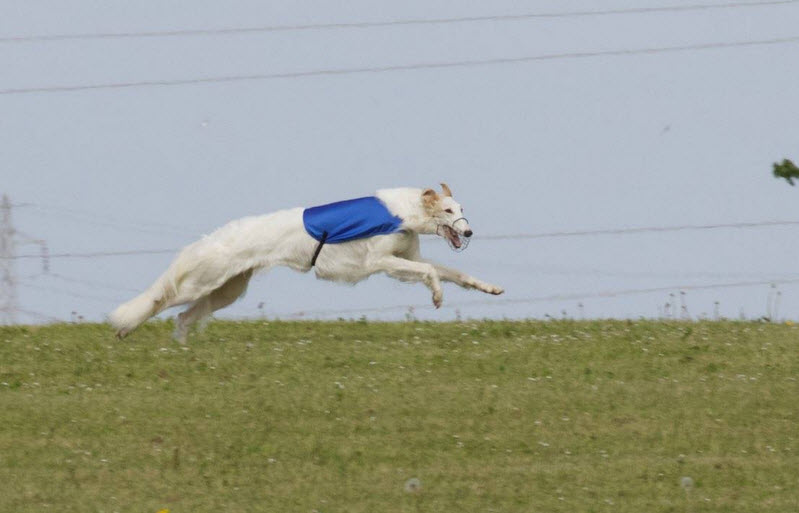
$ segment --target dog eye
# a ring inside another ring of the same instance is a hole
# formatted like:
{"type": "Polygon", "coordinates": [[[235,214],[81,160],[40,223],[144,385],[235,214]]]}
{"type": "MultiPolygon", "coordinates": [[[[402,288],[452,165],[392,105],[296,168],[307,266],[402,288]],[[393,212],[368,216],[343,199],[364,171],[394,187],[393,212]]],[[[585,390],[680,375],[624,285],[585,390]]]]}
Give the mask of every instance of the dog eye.
{"type": "Polygon", "coordinates": [[[448,208],[449,209],[445,209],[445,212],[448,213],[452,214],[453,212],[453,210],[448,208]]]}

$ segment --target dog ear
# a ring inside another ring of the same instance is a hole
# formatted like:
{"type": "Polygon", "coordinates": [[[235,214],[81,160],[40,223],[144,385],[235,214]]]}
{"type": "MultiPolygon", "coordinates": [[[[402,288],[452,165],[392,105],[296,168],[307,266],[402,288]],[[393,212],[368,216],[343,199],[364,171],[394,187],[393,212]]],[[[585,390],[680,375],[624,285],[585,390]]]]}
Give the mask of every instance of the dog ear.
{"type": "Polygon", "coordinates": [[[451,197],[453,196],[451,191],[447,184],[442,182],[443,183],[440,183],[442,190],[445,196],[451,197]]]}
{"type": "Polygon", "coordinates": [[[427,207],[431,207],[437,202],[439,198],[437,193],[432,189],[425,189],[422,194],[423,204],[427,207]]]}

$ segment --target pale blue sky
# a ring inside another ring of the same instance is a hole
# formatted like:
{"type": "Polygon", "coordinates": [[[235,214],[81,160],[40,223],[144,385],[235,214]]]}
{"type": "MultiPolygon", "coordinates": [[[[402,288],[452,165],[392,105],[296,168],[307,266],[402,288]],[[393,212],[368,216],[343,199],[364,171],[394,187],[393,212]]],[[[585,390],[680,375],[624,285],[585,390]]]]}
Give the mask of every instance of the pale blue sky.
{"type": "MultiPolygon", "coordinates": [[[[797,219],[799,191],[770,177],[771,162],[798,152],[799,43],[465,67],[174,86],[0,95],[0,190],[15,202],[36,204],[13,209],[16,228],[47,243],[52,254],[178,248],[233,218],[367,195],[379,187],[430,186],[446,180],[463,206],[477,235],[465,253],[453,254],[442,239],[424,242],[425,255],[507,288],[499,299],[446,286],[444,310],[417,309],[420,318],[451,320],[456,306],[469,317],[537,317],[567,314],[600,317],[656,316],[669,297],[667,290],[614,297],[521,302],[527,299],[641,289],[798,279],[799,227],[787,227],[525,240],[480,240],[479,235],[797,219]]],[[[206,36],[23,42],[0,42],[0,90],[296,72],[788,38],[798,36],[799,3],[745,8],[206,36]]],[[[0,37],[266,26],[577,11],[694,4],[686,1],[305,2],[9,1],[0,4],[0,37]]],[[[171,254],[83,259],[53,258],[51,269],[63,278],[40,276],[37,260],[15,260],[20,307],[66,320],[73,310],[95,321],[154,279],[169,264],[171,254]]],[[[255,279],[246,298],[219,316],[257,316],[260,301],[267,316],[340,309],[357,318],[360,308],[430,303],[427,289],[376,277],[353,288],[319,281],[312,276],[279,270],[255,279]]],[[[715,300],[726,317],[765,315],[769,285],[687,291],[690,314],[713,313],[715,300]]],[[[782,284],[781,315],[799,318],[799,284],[782,284]]],[[[370,318],[403,318],[404,310],[366,311],[370,318]]]]}

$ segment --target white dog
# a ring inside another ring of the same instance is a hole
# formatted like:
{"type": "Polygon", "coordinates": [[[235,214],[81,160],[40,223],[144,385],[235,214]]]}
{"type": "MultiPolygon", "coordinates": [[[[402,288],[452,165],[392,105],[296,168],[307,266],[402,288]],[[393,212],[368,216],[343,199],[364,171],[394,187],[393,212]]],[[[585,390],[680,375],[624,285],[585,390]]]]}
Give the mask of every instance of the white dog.
{"type": "Polygon", "coordinates": [[[441,281],[453,282],[462,287],[496,295],[503,293],[503,289],[457,271],[422,259],[420,253],[419,234],[441,234],[454,248],[460,248],[473,234],[461,207],[453,198],[447,184],[442,184],[443,195],[431,189],[402,188],[379,190],[375,196],[306,209],[298,208],[279,211],[271,214],[235,220],[182,250],[163,275],[142,294],[119,307],[108,317],[119,338],[123,337],[151,317],[172,306],[189,304],[188,309],[177,316],[175,338],[184,343],[191,325],[233,302],[243,294],[254,272],[282,265],[305,273],[315,267],[317,278],[354,283],[380,272],[403,281],[424,283],[432,293],[432,301],[437,309],[442,303],[441,281]]]}

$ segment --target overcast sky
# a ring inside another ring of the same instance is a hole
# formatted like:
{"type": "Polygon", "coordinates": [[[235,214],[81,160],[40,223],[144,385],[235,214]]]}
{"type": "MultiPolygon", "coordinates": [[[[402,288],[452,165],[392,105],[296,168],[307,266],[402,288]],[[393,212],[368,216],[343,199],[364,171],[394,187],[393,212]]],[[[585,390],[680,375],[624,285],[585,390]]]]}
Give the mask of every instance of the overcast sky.
{"type": "MultiPolygon", "coordinates": [[[[683,286],[689,315],[765,316],[772,282],[780,283],[779,316],[799,318],[798,250],[799,226],[789,226],[499,240],[479,236],[770,221],[799,221],[799,190],[771,177],[772,162],[799,155],[799,28],[799,1],[743,7],[477,21],[147,37],[22,40],[7,38],[392,21],[696,5],[696,1],[359,1],[118,1],[8,0],[0,3],[0,189],[12,199],[15,229],[48,244],[51,275],[43,275],[40,259],[14,259],[19,308],[46,317],[17,312],[17,322],[37,322],[48,317],[69,320],[73,312],[95,321],[153,281],[168,266],[172,253],[76,258],[58,254],[177,249],[233,218],[369,195],[378,188],[401,186],[429,187],[445,180],[463,205],[476,235],[467,251],[456,255],[439,239],[424,240],[424,255],[506,288],[506,295],[496,298],[445,286],[445,309],[416,308],[416,317],[441,320],[470,317],[656,317],[683,286]],[[169,85],[20,92],[15,90],[235,77],[533,57],[521,62],[169,85]],[[789,41],[676,51],[637,52],[698,45],[775,41],[789,41]]],[[[310,274],[276,270],[255,279],[246,297],[218,317],[270,316],[404,318],[405,308],[377,308],[431,303],[427,289],[377,276],[354,287],[318,281],[310,274]]],[[[39,252],[18,237],[17,256],[39,252]]]]}

